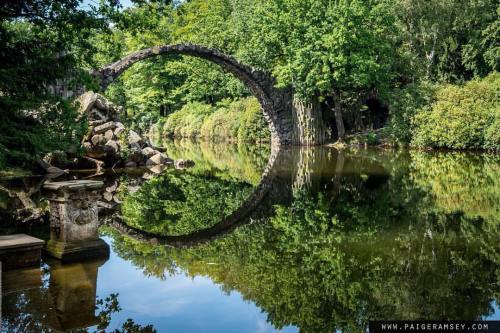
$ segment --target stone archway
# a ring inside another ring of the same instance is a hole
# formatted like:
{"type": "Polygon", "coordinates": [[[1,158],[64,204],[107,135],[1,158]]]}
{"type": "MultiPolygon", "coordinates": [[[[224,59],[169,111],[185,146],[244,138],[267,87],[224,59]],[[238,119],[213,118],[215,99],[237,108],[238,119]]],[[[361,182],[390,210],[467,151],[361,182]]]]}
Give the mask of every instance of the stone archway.
{"type": "Polygon", "coordinates": [[[321,125],[322,121],[314,108],[306,109],[301,103],[298,108],[294,101],[292,88],[275,88],[276,81],[270,74],[243,64],[232,57],[212,48],[191,44],[178,44],[152,47],[135,52],[123,58],[96,71],[92,71],[92,75],[98,79],[102,90],[104,90],[127,69],[137,62],[164,54],[174,53],[201,58],[213,62],[242,81],[261,104],[265,117],[269,124],[271,132],[273,145],[309,145],[322,144],[326,137],[325,127],[321,125]]]}

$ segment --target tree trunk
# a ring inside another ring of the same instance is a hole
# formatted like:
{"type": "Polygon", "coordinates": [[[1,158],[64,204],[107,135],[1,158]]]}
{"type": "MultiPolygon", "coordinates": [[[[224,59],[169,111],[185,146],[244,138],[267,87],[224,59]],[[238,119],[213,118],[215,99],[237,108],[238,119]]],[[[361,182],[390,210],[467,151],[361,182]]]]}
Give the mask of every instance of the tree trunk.
{"type": "Polygon", "coordinates": [[[343,118],[342,114],[342,110],[340,98],[340,92],[336,90],[335,90],[333,94],[333,101],[334,103],[333,108],[336,124],[338,136],[338,141],[342,143],[345,139],[345,130],[343,118]]]}

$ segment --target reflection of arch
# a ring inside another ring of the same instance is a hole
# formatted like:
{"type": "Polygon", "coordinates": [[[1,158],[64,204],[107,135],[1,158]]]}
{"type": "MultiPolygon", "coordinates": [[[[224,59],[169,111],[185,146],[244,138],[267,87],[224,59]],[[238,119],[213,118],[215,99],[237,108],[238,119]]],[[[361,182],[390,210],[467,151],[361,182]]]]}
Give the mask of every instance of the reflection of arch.
{"type": "Polygon", "coordinates": [[[350,184],[354,184],[351,177],[356,176],[358,180],[358,185],[368,191],[378,190],[389,181],[389,173],[384,164],[392,163],[374,160],[362,153],[349,154],[344,151],[325,147],[316,147],[305,149],[272,149],[268,163],[262,175],[261,181],[244,203],[234,212],[212,227],[193,232],[187,235],[173,236],[162,236],[137,229],[129,226],[119,219],[113,218],[109,224],[122,233],[138,240],[163,245],[168,245],[177,247],[192,246],[226,235],[239,226],[269,217],[274,211],[274,205],[290,204],[296,194],[305,191],[312,195],[327,188],[335,189],[331,194],[340,193],[344,177],[351,178],[350,184]],[[368,178],[363,178],[359,175],[366,175],[368,178]]]}
{"type": "Polygon", "coordinates": [[[264,171],[260,182],[251,194],[239,208],[214,226],[185,235],[173,236],[162,236],[148,232],[129,226],[119,219],[113,218],[109,225],[113,227],[120,232],[135,239],[162,245],[168,245],[177,247],[190,246],[206,242],[224,235],[232,231],[237,227],[250,222],[251,218],[254,217],[264,199],[270,196],[279,200],[283,200],[287,197],[287,193],[282,193],[276,194],[275,191],[290,191],[289,186],[278,186],[280,182],[278,173],[280,165],[284,164],[281,158],[280,150],[273,149],[269,158],[268,163],[264,171]]]}
{"type": "Polygon", "coordinates": [[[214,49],[192,44],[180,44],[172,45],[156,46],[135,52],[125,57],[114,63],[107,65],[98,71],[94,71],[93,75],[99,79],[101,88],[104,90],[118,77],[127,69],[137,62],[146,59],[160,55],[174,53],[197,57],[213,62],[232,74],[244,83],[261,104],[266,118],[270,126],[273,144],[297,144],[299,139],[293,135],[292,106],[293,95],[291,89],[278,89],[274,87],[275,83],[275,79],[267,73],[250,67],[239,62],[235,59],[214,49]]]}

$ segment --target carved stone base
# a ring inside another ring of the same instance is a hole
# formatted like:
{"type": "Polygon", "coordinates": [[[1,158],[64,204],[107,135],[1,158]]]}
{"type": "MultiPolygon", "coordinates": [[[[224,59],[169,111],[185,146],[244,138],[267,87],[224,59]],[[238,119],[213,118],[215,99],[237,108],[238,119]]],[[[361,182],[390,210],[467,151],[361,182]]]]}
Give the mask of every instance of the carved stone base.
{"type": "Polygon", "coordinates": [[[105,243],[103,239],[97,239],[95,240],[73,242],[64,242],[53,240],[49,240],[45,248],[46,253],[51,256],[66,262],[83,260],[93,258],[108,258],[110,252],[109,245],[105,243]]]}

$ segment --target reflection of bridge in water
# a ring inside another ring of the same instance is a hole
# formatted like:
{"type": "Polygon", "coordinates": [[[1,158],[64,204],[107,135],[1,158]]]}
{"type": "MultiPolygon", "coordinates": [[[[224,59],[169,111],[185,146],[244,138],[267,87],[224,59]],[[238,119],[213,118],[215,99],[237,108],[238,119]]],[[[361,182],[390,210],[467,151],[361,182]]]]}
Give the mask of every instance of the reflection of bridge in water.
{"type": "MultiPolygon", "coordinates": [[[[249,196],[238,209],[213,226],[184,235],[160,235],[135,228],[128,225],[118,217],[112,217],[107,224],[120,232],[136,240],[161,245],[180,247],[188,247],[207,242],[230,233],[237,227],[257,221],[264,220],[274,214],[274,205],[289,204],[293,199],[294,193],[302,191],[318,191],[321,184],[321,179],[328,178],[340,185],[340,176],[358,172],[361,164],[346,163],[346,158],[343,151],[324,147],[311,147],[307,148],[290,148],[272,149],[268,162],[263,172],[260,182],[249,196]]],[[[382,165],[376,165],[372,162],[369,177],[373,180],[366,183],[370,184],[385,183],[388,177],[387,172],[382,165]]]]}

